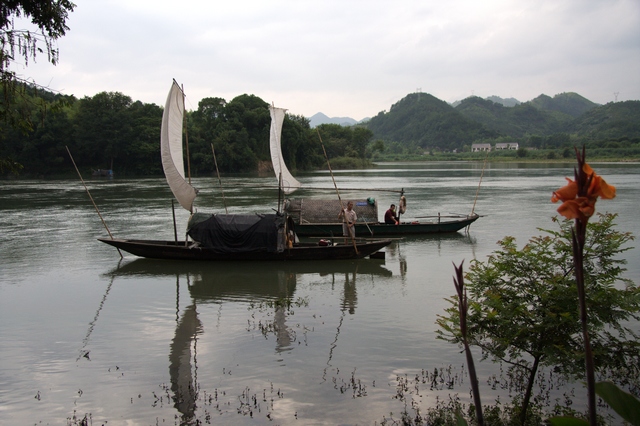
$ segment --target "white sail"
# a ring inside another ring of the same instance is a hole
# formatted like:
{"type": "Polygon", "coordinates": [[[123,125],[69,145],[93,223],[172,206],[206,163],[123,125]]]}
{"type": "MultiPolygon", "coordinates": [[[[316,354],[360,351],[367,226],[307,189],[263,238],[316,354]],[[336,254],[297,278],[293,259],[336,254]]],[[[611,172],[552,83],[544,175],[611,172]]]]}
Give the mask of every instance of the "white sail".
{"type": "Polygon", "coordinates": [[[285,194],[289,194],[301,187],[301,183],[294,178],[289,171],[284,161],[281,146],[281,137],[282,127],[285,115],[285,109],[280,108],[270,105],[271,122],[270,135],[270,150],[273,168],[279,182],[281,182],[282,188],[285,194]]]}
{"type": "Polygon", "coordinates": [[[161,154],[163,167],[166,179],[175,197],[183,208],[191,212],[193,211],[193,202],[197,194],[197,190],[190,185],[185,179],[183,153],[183,143],[182,139],[184,104],[184,98],[182,90],[174,80],[166,102],[162,120],[161,135],[161,154]]]}

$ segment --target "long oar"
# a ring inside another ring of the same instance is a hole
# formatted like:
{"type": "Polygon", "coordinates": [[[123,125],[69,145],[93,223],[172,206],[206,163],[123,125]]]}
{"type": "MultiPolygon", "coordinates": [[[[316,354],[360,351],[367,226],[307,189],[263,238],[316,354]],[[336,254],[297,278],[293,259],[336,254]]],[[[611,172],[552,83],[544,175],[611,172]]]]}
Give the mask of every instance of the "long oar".
{"type": "MultiPolygon", "coordinates": [[[[335,188],[340,204],[342,211],[344,211],[344,206],[341,199],[340,195],[330,164],[319,130],[316,128],[319,138],[324,154],[332,179],[335,188]]],[[[351,229],[347,223],[347,229],[352,240],[355,252],[358,254],[357,244],[355,238],[351,229]]],[[[344,219],[346,222],[346,217],[344,219]]],[[[354,226],[355,228],[355,223],[354,226]]]]}
{"type": "Polygon", "coordinates": [[[225,212],[228,214],[227,206],[221,181],[215,153],[213,144],[211,144],[211,147],[213,155],[214,162],[220,187],[222,193],[223,201],[225,208],[225,212]]]}
{"type": "MultiPolygon", "coordinates": [[[[111,239],[113,240],[114,238],[104,220],[86,185],[76,164],[70,152],[69,147],[65,146],[66,149],[74,166],[83,185],[96,211],[101,220],[111,239]]],[[[117,249],[122,259],[123,256],[118,247],[117,249]]]]}

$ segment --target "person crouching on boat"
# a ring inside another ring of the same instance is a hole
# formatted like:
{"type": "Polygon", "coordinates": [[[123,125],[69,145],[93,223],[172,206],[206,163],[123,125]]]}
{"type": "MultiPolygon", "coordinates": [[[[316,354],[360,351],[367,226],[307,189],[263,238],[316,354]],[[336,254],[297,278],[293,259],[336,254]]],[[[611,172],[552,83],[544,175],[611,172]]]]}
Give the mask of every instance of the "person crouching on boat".
{"type": "Polygon", "coordinates": [[[397,215],[396,214],[396,208],[395,204],[391,204],[390,208],[385,212],[384,219],[385,224],[392,224],[397,225],[399,224],[397,215]]]}
{"type": "Polygon", "coordinates": [[[357,218],[356,212],[353,209],[353,202],[349,201],[347,204],[347,208],[341,210],[338,216],[339,219],[342,219],[343,225],[342,224],[343,231],[343,235],[345,238],[345,245],[347,242],[347,238],[355,238],[355,225],[357,218]]]}

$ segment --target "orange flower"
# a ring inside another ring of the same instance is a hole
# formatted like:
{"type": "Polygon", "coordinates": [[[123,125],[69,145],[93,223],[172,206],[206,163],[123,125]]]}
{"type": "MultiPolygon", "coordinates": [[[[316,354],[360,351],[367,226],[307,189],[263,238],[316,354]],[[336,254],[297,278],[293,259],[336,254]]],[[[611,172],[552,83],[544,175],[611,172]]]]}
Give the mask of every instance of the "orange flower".
{"type": "Polygon", "coordinates": [[[595,211],[595,198],[579,197],[574,199],[565,201],[557,210],[560,214],[568,219],[577,219],[584,220],[593,215],[595,211]]]}
{"type": "Polygon", "coordinates": [[[594,214],[595,210],[595,204],[598,198],[611,199],[615,197],[616,193],[615,187],[606,183],[604,179],[597,175],[587,163],[583,163],[582,169],[577,174],[576,181],[566,178],[569,183],[565,186],[552,193],[551,202],[563,201],[563,203],[557,210],[561,215],[569,219],[575,219],[586,220],[594,214]],[[583,188],[581,188],[577,181],[584,182],[583,188]]]}
{"type": "Polygon", "coordinates": [[[561,188],[554,192],[553,192],[551,200],[554,203],[560,200],[564,202],[564,201],[571,200],[577,197],[578,189],[577,183],[568,178],[565,178],[569,183],[565,186],[561,188]]]}

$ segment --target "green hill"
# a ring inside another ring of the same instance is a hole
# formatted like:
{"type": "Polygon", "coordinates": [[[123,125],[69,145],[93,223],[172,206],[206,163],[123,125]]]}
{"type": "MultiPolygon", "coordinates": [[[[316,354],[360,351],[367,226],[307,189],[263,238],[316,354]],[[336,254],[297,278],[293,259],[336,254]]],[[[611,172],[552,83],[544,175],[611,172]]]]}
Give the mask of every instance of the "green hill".
{"type": "Polygon", "coordinates": [[[584,138],[592,140],[605,140],[640,139],[640,101],[626,101],[622,102],[610,103],[591,109],[571,122],[567,129],[571,133],[584,138]]]}
{"type": "Polygon", "coordinates": [[[534,107],[530,102],[524,103],[511,107],[507,107],[489,100],[484,100],[478,97],[471,97],[463,100],[455,109],[469,119],[478,122],[487,128],[503,135],[518,138],[522,137],[528,134],[538,134],[547,135],[562,131],[564,125],[570,121],[572,117],[565,115],[560,115],[534,107]]]}
{"type": "Polygon", "coordinates": [[[598,104],[592,102],[576,93],[570,92],[555,95],[553,98],[543,94],[528,102],[536,108],[545,111],[553,111],[568,115],[575,118],[580,116],[586,112],[598,106],[598,104]]]}
{"type": "Polygon", "coordinates": [[[609,141],[640,140],[640,101],[632,101],[612,103],[601,106],[575,93],[563,93],[553,96],[541,95],[531,101],[509,107],[499,103],[477,97],[468,97],[452,106],[428,94],[412,93],[393,105],[389,111],[380,113],[365,125],[374,133],[374,138],[409,148],[453,150],[475,142],[510,139],[520,142],[523,147],[567,146],[577,143],[596,143],[600,145],[609,141]]]}
{"type": "Polygon", "coordinates": [[[366,123],[366,127],[373,132],[375,138],[390,141],[395,141],[412,146],[424,148],[438,148],[447,150],[461,149],[463,145],[470,145],[474,140],[500,136],[497,132],[488,129],[480,123],[467,118],[447,103],[425,93],[412,93],[393,105],[388,112],[381,112],[366,123]]]}

